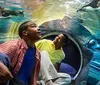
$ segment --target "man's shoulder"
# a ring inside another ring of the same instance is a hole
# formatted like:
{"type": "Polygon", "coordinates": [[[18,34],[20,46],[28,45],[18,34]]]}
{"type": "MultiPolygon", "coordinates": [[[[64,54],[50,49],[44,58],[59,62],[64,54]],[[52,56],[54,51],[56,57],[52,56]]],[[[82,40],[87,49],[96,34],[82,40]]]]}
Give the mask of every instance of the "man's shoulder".
{"type": "Polygon", "coordinates": [[[21,40],[17,39],[15,40],[10,40],[0,44],[1,45],[9,45],[10,46],[17,45],[17,43],[21,40]]]}
{"type": "Polygon", "coordinates": [[[16,49],[17,47],[17,40],[9,40],[11,41],[7,41],[1,44],[0,45],[0,52],[3,53],[7,53],[11,51],[13,50],[11,49],[16,49]]]}
{"type": "Polygon", "coordinates": [[[10,43],[14,44],[20,41],[19,39],[14,39],[16,40],[11,40],[4,42],[6,43],[10,43]]]}

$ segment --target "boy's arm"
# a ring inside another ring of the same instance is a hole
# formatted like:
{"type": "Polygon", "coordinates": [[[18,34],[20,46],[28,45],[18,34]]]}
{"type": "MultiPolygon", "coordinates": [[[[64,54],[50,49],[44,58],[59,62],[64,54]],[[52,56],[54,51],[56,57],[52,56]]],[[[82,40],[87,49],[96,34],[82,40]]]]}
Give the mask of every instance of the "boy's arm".
{"type": "Polygon", "coordinates": [[[55,67],[57,71],[58,72],[59,72],[61,63],[57,63],[56,62],[55,67]]]}

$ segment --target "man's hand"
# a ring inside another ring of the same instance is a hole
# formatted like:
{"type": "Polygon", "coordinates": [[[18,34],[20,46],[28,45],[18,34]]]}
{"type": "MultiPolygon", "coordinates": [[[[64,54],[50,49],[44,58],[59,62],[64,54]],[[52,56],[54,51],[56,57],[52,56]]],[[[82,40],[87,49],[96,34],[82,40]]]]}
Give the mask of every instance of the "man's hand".
{"type": "Polygon", "coordinates": [[[11,73],[7,67],[1,62],[0,63],[0,82],[4,83],[13,78],[12,74],[11,73]]]}

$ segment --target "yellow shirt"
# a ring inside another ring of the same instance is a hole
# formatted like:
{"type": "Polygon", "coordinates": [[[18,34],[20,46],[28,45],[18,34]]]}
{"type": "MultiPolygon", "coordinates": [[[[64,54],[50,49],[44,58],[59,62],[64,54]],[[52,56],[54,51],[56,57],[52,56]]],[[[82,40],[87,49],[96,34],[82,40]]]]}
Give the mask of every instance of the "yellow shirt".
{"type": "Polygon", "coordinates": [[[64,59],[65,55],[62,49],[62,48],[58,50],[55,50],[55,46],[53,42],[53,41],[45,39],[44,39],[42,40],[41,40],[35,43],[37,48],[41,51],[47,51],[51,60],[53,64],[59,63],[64,59]]]}

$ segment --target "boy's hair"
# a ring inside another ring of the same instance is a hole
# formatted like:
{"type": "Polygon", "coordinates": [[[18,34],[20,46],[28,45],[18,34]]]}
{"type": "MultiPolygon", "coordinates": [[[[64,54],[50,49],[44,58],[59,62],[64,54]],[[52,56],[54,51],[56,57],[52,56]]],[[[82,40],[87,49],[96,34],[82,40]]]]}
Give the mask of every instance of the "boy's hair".
{"type": "Polygon", "coordinates": [[[19,26],[19,30],[18,33],[21,39],[22,37],[23,34],[22,33],[25,29],[26,31],[28,27],[27,23],[31,21],[27,21],[23,23],[19,26]]]}

